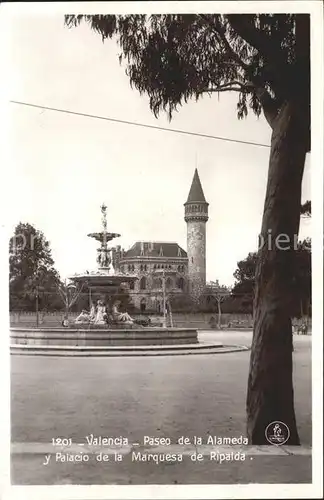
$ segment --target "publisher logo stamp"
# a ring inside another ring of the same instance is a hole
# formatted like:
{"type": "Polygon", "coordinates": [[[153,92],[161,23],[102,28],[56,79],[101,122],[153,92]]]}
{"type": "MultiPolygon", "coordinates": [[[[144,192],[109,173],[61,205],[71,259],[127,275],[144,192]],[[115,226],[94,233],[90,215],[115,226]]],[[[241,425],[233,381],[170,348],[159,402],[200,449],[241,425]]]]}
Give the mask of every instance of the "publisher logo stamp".
{"type": "Polygon", "coordinates": [[[265,431],[265,436],[268,442],[271,444],[278,446],[285,444],[288,440],[290,436],[290,431],[287,425],[284,423],[280,421],[275,421],[270,423],[267,427],[265,431]]]}

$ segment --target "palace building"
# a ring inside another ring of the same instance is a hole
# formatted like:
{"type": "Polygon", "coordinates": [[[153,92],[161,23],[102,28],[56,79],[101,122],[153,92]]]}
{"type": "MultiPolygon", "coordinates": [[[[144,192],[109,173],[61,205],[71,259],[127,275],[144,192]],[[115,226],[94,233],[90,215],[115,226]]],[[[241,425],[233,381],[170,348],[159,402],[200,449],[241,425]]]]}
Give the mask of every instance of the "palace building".
{"type": "Polygon", "coordinates": [[[204,289],[206,284],[206,223],[208,219],[208,207],[201,184],[198,173],[196,168],[188,197],[185,203],[184,218],[187,225],[187,252],[175,242],[138,241],[127,251],[123,251],[120,247],[116,247],[112,256],[115,269],[122,273],[136,275],[138,276],[138,280],[130,285],[129,292],[135,307],[143,311],[152,311],[161,312],[163,307],[163,286],[165,286],[165,292],[167,296],[190,295],[193,300],[197,300],[204,289]]]}

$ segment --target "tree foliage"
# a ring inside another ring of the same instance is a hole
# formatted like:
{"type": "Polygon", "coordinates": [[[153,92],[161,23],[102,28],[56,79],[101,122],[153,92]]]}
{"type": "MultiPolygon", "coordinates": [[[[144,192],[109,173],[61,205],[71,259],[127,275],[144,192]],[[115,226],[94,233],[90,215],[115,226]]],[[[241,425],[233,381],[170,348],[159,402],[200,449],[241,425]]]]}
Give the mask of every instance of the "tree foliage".
{"type": "Polygon", "coordinates": [[[129,77],[131,85],[140,92],[148,95],[151,109],[156,117],[162,109],[171,117],[178,107],[192,98],[198,99],[207,93],[211,95],[215,92],[233,91],[238,93],[237,109],[239,118],[245,117],[250,108],[259,116],[262,107],[269,122],[287,98],[297,95],[307,101],[309,107],[309,16],[298,14],[234,14],[228,15],[212,14],[168,14],[166,15],[65,15],[65,22],[68,27],[78,26],[82,21],[88,23],[93,30],[101,35],[103,41],[115,37],[121,49],[120,60],[126,62],[126,72],[129,77]]]}
{"type": "Polygon", "coordinates": [[[242,312],[252,314],[253,310],[253,304],[255,284],[255,278],[257,262],[257,252],[249,253],[247,257],[237,263],[237,268],[233,275],[235,279],[235,284],[233,288],[231,298],[236,303],[236,307],[242,312]]]}
{"type": "MultiPolygon", "coordinates": [[[[311,240],[307,237],[305,240],[298,242],[294,255],[293,291],[291,303],[291,315],[295,317],[300,317],[306,314],[310,314],[311,296],[311,240]]],[[[253,304],[255,289],[255,281],[257,261],[257,252],[249,253],[247,257],[237,263],[237,268],[234,273],[235,283],[230,297],[235,305],[239,312],[253,313],[253,304]]]]}
{"type": "Polygon", "coordinates": [[[210,306],[217,311],[220,304],[225,301],[227,297],[229,297],[231,291],[229,287],[220,284],[218,280],[210,281],[206,286],[204,293],[205,303],[210,306]]]}
{"type": "Polygon", "coordinates": [[[311,216],[311,202],[312,201],[308,200],[303,204],[301,206],[301,216],[306,218],[310,218],[311,216]]]}
{"type": "Polygon", "coordinates": [[[312,292],[311,288],[312,280],[311,248],[311,239],[307,237],[304,241],[298,242],[297,248],[295,254],[295,273],[293,283],[294,294],[292,307],[294,316],[301,317],[311,314],[312,292]]]}
{"type": "Polygon", "coordinates": [[[16,227],[14,233],[9,242],[9,276],[10,298],[10,309],[34,311],[36,294],[38,294],[41,309],[61,309],[62,305],[57,294],[57,286],[60,282],[59,273],[55,270],[49,242],[46,239],[43,233],[30,224],[20,222],[16,227]]]}

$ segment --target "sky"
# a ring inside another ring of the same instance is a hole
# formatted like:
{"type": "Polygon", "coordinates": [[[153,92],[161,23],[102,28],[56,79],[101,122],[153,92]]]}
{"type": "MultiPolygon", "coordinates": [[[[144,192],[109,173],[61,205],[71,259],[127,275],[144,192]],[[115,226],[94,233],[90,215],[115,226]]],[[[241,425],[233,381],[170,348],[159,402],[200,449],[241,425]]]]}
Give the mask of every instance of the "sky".
{"type": "MultiPolygon", "coordinates": [[[[209,220],[207,224],[207,278],[230,286],[234,281],[233,274],[239,261],[256,249],[261,224],[267,177],[269,148],[173,133],[28,107],[11,103],[10,108],[10,152],[15,195],[6,221],[12,231],[18,222],[29,222],[42,231],[50,242],[55,265],[62,277],[96,267],[96,242],[86,235],[100,229],[100,204],[107,204],[108,230],[123,235],[114,242],[127,249],[137,240],[154,241],[176,241],[186,250],[186,224],[184,220],[184,207],[196,165],[209,207],[209,220]]],[[[147,98],[131,88],[123,66],[118,61],[119,48],[114,41],[104,42],[84,24],[74,30],[65,27],[62,15],[43,15],[18,15],[11,21],[9,50],[10,70],[10,100],[18,101],[169,128],[265,144],[270,144],[270,128],[263,117],[258,118],[251,114],[244,121],[236,118],[236,93],[226,93],[185,104],[169,123],[165,114],[156,119],[150,111],[147,98]]],[[[310,157],[307,157],[303,184],[303,201],[310,198],[310,157]]],[[[310,222],[302,219],[300,239],[310,235],[310,222]]]]}

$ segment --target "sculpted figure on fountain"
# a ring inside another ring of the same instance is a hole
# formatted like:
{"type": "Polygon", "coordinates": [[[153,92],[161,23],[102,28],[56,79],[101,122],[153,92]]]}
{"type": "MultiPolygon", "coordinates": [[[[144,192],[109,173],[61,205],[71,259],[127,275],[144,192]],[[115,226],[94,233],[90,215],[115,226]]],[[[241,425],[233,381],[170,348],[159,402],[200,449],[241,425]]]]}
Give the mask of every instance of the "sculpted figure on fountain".
{"type": "Polygon", "coordinates": [[[97,301],[96,315],[94,323],[97,324],[106,324],[107,322],[107,318],[106,307],[101,299],[97,301]]]}
{"type": "Polygon", "coordinates": [[[119,307],[121,302],[119,301],[115,301],[112,307],[112,316],[114,320],[118,323],[129,324],[134,324],[134,320],[127,312],[123,312],[125,313],[119,311],[118,308],[119,307]]]}

